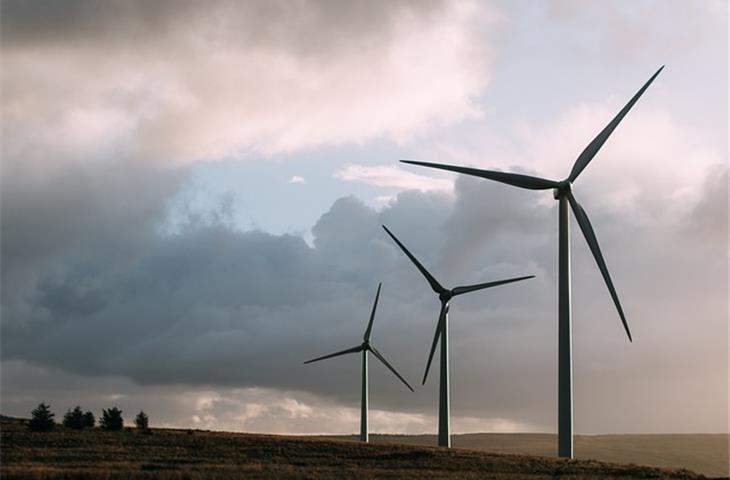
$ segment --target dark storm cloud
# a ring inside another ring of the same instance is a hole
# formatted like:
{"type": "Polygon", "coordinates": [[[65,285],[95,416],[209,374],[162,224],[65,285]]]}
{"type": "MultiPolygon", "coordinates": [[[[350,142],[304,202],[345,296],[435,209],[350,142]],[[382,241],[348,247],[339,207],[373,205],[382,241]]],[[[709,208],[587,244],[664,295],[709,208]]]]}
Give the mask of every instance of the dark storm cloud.
{"type": "Polygon", "coordinates": [[[184,184],[186,176],[180,172],[120,165],[101,161],[88,166],[70,165],[45,171],[19,166],[6,157],[3,166],[1,201],[2,226],[0,252],[2,259],[1,279],[2,289],[3,324],[24,320],[33,304],[65,304],[67,309],[87,311],[102,303],[94,279],[102,272],[112,273],[134,261],[156,237],[155,229],[164,221],[169,199],[184,184]],[[31,303],[26,295],[31,295],[36,299],[31,303]]]}
{"type": "MultiPolygon", "coordinates": [[[[270,385],[321,391],[342,400],[344,388],[320,375],[308,379],[292,368],[308,356],[360,338],[376,283],[386,275],[386,258],[402,260],[380,230],[380,215],[353,198],[339,200],[314,228],[315,249],[297,237],[238,231],[230,226],[225,205],[208,215],[170,213],[170,205],[186,187],[188,169],[178,167],[204,159],[286,151],[384,136],[401,136],[475,115],[478,109],[471,99],[486,85],[489,45],[475,47],[483,29],[474,22],[487,8],[448,2],[122,2],[8,2],[1,2],[3,74],[2,297],[2,358],[102,377],[116,373],[142,384],[270,385]]],[[[389,222],[407,224],[426,238],[412,241],[419,247],[442,243],[433,227],[446,212],[441,202],[417,193],[403,194],[401,207],[381,215],[389,222]],[[428,214],[417,221],[407,220],[417,212],[428,214]]],[[[399,350],[383,332],[382,350],[399,350]]],[[[406,297],[417,283],[411,283],[398,294],[406,297]]]]}
{"type": "MultiPolygon", "coordinates": [[[[537,279],[458,299],[452,308],[454,409],[465,415],[514,418],[548,429],[553,419],[555,339],[555,256],[554,205],[538,203],[533,195],[516,195],[511,189],[472,179],[459,179],[455,198],[436,193],[405,192],[389,207],[377,212],[351,196],[336,201],[313,228],[314,248],[299,237],[233,229],[217,216],[189,221],[173,234],[159,227],[168,201],[163,194],[142,202],[120,184],[140,182],[137,173],[116,173],[110,177],[77,175],[35,191],[33,209],[15,199],[3,203],[3,285],[3,309],[2,360],[18,360],[90,376],[119,375],[141,384],[268,388],[315,393],[354,406],[355,357],[304,367],[301,361],[359,343],[378,280],[385,288],[372,340],[415,384],[420,376],[435,323],[437,301],[422,278],[379,227],[382,222],[391,227],[444,285],[454,285],[534,273],[537,279]],[[53,246],[23,241],[37,234],[57,239],[53,246]],[[84,191],[84,209],[68,198],[68,191],[84,191]],[[27,222],[14,208],[44,222],[27,222]],[[99,188],[90,189],[88,178],[95,178],[99,188]],[[67,225],[78,226],[72,236],[67,225]]],[[[583,200],[592,216],[636,337],[636,346],[629,345],[583,240],[574,234],[576,390],[578,396],[608,395],[602,386],[646,382],[634,391],[665,391],[675,385],[677,372],[649,359],[669,355],[685,375],[722,375],[725,324],[712,300],[722,297],[722,271],[706,257],[725,248],[704,229],[687,227],[706,214],[711,225],[721,222],[727,186],[715,172],[697,209],[676,227],[642,229],[608,211],[590,211],[591,196],[583,200]],[[690,337],[685,315],[706,315],[702,330],[690,337]],[[705,246],[703,255],[684,250],[676,237],[705,246]],[[695,279],[690,286],[672,281],[677,275],[695,279]],[[626,248],[627,225],[631,225],[631,249],[626,248]]],[[[424,393],[413,395],[401,388],[384,369],[374,367],[374,401],[384,407],[418,414],[434,402],[436,375],[431,378],[424,393]]],[[[619,414],[619,406],[607,406],[606,418],[619,414]]],[[[608,429],[597,419],[584,428],[608,429]]],[[[720,383],[717,391],[706,391],[707,398],[718,398],[720,383]]],[[[3,194],[21,195],[13,189],[3,194]]]]}
{"type": "Polygon", "coordinates": [[[41,46],[85,48],[128,47],[130,43],[172,47],[177,41],[192,48],[197,42],[214,43],[224,38],[244,43],[249,47],[293,49],[299,54],[319,55],[343,48],[370,48],[387,40],[396,17],[405,12],[416,17],[437,15],[445,5],[441,0],[358,1],[340,2],[316,1],[255,1],[239,2],[224,0],[203,3],[189,0],[162,0],[153,2],[114,0],[101,3],[87,0],[75,0],[64,2],[22,1],[9,0],[2,3],[2,38],[5,48],[29,48],[41,46]],[[197,29],[202,24],[208,28],[197,29]]]}

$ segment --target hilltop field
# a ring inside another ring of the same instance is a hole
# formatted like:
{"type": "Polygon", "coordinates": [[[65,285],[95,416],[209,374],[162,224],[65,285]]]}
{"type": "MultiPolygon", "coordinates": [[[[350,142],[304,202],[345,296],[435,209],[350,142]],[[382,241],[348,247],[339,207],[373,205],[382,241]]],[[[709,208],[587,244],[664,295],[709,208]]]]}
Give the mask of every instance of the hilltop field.
{"type": "MultiPolygon", "coordinates": [[[[404,478],[421,479],[574,479],[705,478],[690,471],[601,462],[593,460],[567,460],[537,456],[497,453],[464,448],[444,450],[426,446],[385,443],[390,441],[425,440],[429,437],[395,437],[377,436],[374,444],[364,445],[350,440],[166,429],[153,429],[152,435],[144,435],[132,429],[109,433],[101,430],[75,431],[60,427],[50,433],[30,433],[20,422],[6,420],[1,422],[0,475],[3,479],[195,479],[261,478],[266,479],[404,478]]],[[[462,440],[478,441],[469,435],[462,440]]]]}
{"type": "MultiPolygon", "coordinates": [[[[597,435],[593,436],[575,435],[575,455],[577,459],[590,459],[619,464],[634,464],[677,469],[687,469],[712,477],[724,478],[730,476],[730,436],[726,434],[637,434],[633,435],[597,435]]],[[[497,453],[550,457],[556,454],[557,436],[552,434],[506,433],[475,433],[475,434],[452,435],[452,445],[457,448],[481,450],[497,453]]],[[[432,435],[371,435],[371,443],[392,443],[427,446],[436,444],[436,437],[432,435]]],[[[356,440],[354,436],[332,436],[323,438],[356,440]]]]}

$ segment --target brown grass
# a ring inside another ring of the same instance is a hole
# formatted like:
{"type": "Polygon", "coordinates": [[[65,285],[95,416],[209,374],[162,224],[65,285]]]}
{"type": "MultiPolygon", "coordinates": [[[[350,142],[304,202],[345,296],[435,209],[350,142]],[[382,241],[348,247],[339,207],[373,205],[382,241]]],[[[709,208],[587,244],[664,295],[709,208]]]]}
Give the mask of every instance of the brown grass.
{"type": "Polygon", "coordinates": [[[196,431],[191,435],[186,430],[154,429],[152,435],[142,435],[135,431],[107,432],[96,429],[89,431],[73,431],[59,427],[51,433],[32,433],[16,422],[3,421],[0,425],[2,432],[0,473],[3,479],[220,479],[239,478],[290,479],[382,478],[443,479],[550,479],[554,478],[579,479],[704,478],[689,471],[661,469],[631,465],[619,465],[587,460],[565,460],[535,456],[497,454],[458,448],[445,451],[431,447],[385,444],[364,445],[354,442],[292,437],[196,431]]]}
{"type": "MultiPolygon", "coordinates": [[[[626,464],[630,463],[674,469],[688,469],[712,477],[730,477],[730,436],[726,434],[624,434],[620,435],[575,435],[575,455],[577,459],[590,459],[613,463],[626,464]]],[[[456,447],[500,453],[536,456],[556,456],[557,439],[555,434],[513,433],[475,433],[452,435],[452,445],[456,447]]],[[[431,446],[436,444],[436,437],[432,435],[371,435],[371,441],[377,443],[392,443],[431,446]]],[[[353,436],[331,436],[321,438],[354,440],[353,436]]]]}

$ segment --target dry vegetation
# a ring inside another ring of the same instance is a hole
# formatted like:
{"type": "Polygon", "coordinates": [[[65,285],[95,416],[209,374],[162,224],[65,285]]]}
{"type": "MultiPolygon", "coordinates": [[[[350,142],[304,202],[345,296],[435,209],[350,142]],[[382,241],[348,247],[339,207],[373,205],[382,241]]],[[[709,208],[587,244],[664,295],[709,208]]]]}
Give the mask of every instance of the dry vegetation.
{"type": "MultiPolygon", "coordinates": [[[[730,436],[726,434],[634,434],[630,435],[575,435],[575,456],[579,459],[592,459],[612,463],[627,464],[631,463],[658,467],[679,469],[683,468],[698,472],[710,477],[730,477],[730,436]]],[[[452,443],[455,447],[489,451],[495,453],[501,453],[536,456],[554,456],[556,452],[557,438],[552,434],[510,433],[476,433],[452,435],[452,443]]],[[[436,445],[435,435],[371,435],[371,441],[378,443],[394,443],[416,445],[436,445]]],[[[340,440],[354,437],[322,437],[340,440]]]]}
{"type": "Polygon", "coordinates": [[[144,435],[132,430],[109,432],[99,430],[75,431],[59,427],[51,433],[32,433],[16,421],[2,421],[1,472],[2,479],[92,479],[150,478],[173,479],[284,478],[374,478],[545,479],[558,477],[569,479],[704,478],[688,471],[671,470],[579,460],[567,461],[552,458],[497,454],[464,449],[441,450],[431,447],[385,444],[362,445],[354,442],[307,438],[164,429],[154,429],[152,435],[144,435]]]}

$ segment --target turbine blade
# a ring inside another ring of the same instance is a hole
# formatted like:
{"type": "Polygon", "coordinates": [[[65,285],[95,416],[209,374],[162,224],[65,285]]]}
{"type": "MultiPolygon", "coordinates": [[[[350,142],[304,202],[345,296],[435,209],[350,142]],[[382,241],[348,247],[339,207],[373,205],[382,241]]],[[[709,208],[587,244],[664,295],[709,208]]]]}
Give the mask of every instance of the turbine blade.
{"type": "Polygon", "coordinates": [[[438,321],[433,341],[422,382],[424,386],[428,375],[435,351],[443,326],[445,315],[448,309],[447,304],[442,303],[438,321]]]}
{"type": "Polygon", "coordinates": [[[616,116],[591,142],[578,157],[568,178],[572,183],[576,179],[597,153],[618,125],[633,106],[663,69],[664,65],[656,71],[656,72],[641,88],[631,99],[616,116]]]}
{"type": "Polygon", "coordinates": [[[491,282],[485,283],[466,286],[462,286],[456,287],[452,290],[452,295],[455,296],[479,290],[515,282],[524,280],[534,278],[534,275],[530,275],[491,282]]]}
{"type": "Polygon", "coordinates": [[[381,225],[385,230],[401,249],[408,257],[414,264],[427,280],[431,287],[435,292],[439,294],[446,290],[439,283],[425,268],[410,252],[395,236],[385,225],[381,225]]]}
{"type": "Polygon", "coordinates": [[[404,163],[451,171],[479,177],[522,188],[534,190],[541,190],[555,188],[559,186],[558,182],[542,178],[525,175],[496,171],[433,163],[417,161],[401,160],[404,163]]]}
{"type": "Polygon", "coordinates": [[[382,281],[378,286],[377,291],[372,310],[368,325],[365,333],[363,339],[367,342],[370,338],[372,328],[375,314],[382,285],[382,281]]]}
{"type": "Polygon", "coordinates": [[[567,196],[574,214],[597,264],[610,293],[618,312],[628,337],[632,342],[632,336],[617,294],[610,276],[592,226],[585,211],[572,194],[569,192],[567,196]]]}
{"type": "Polygon", "coordinates": [[[358,345],[358,346],[341,351],[316,358],[304,362],[302,363],[307,364],[334,357],[335,357],[347,354],[359,352],[363,349],[362,345],[358,345]]]}
{"type": "Polygon", "coordinates": [[[370,351],[389,369],[414,393],[414,389],[410,385],[396,370],[383,356],[375,347],[371,345],[370,347],[370,351]]]}

